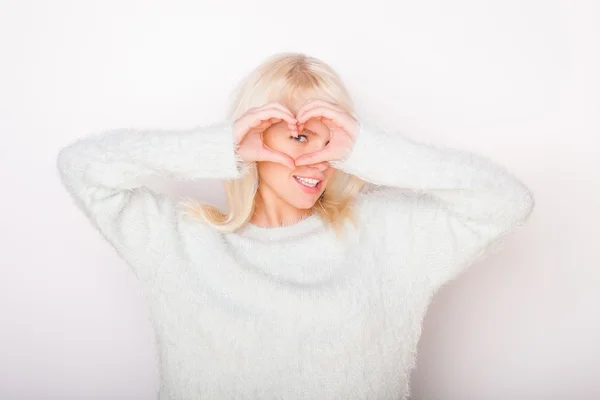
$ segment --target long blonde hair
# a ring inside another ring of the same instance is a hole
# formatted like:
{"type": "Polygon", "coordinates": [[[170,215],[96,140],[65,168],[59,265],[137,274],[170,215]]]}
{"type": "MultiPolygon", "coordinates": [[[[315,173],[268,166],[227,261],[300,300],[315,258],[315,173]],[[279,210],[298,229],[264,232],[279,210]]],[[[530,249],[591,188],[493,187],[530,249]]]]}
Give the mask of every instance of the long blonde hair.
{"type": "MultiPolygon", "coordinates": [[[[232,123],[245,113],[248,109],[276,101],[289,108],[294,115],[307,99],[322,99],[336,104],[350,114],[354,114],[354,106],[346,88],[338,74],[328,65],[319,59],[300,53],[282,52],[269,57],[242,80],[234,92],[235,97],[229,108],[227,118],[232,123]]],[[[228,212],[224,213],[212,205],[203,203],[188,198],[183,204],[187,214],[198,218],[221,232],[228,233],[236,231],[250,221],[255,208],[255,198],[258,187],[258,178],[256,163],[250,163],[241,179],[223,181],[228,205],[228,212]]],[[[347,174],[337,169],[329,182],[324,194],[313,206],[313,210],[339,234],[346,219],[354,222],[352,208],[354,196],[361,188],[365,182],[353,175],[347,174]]]]}

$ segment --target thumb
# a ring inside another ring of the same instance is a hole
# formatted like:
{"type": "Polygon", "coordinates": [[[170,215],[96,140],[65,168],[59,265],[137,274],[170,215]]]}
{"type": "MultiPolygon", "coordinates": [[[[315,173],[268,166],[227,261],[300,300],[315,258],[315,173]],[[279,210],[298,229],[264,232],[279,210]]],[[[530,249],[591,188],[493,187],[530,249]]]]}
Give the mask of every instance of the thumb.
{"type": "Polygon", "coordinates": [[[325,149],[310,153],[304,154],[295,159],[295,166],[301,166],[305,165],[318,164],[327,161],[331,161],[335,159],[332,155],[331,151],[326,148],[325,149]]]}
{"type": "Polygon", "coordinates": [[[292,170],[296,168],[294,161],[291,157],[286,154],[279,152],[275,151],[265,147],[262,156],[262,161],[267,161],[279,163],[284,165],[292,170]]]}

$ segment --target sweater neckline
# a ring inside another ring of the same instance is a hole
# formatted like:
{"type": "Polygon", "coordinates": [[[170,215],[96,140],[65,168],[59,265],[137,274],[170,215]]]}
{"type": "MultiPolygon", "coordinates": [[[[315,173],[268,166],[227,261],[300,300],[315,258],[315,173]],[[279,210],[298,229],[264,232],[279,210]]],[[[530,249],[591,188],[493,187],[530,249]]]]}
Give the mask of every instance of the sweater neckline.
{"type": "Polygon", "coordinates": [[[314,232],[319,229],[324,227],[324,224],[321,218],[315,213],[314,213],[292,224],[274,227],[261,227],[249,222],[236,233],[239,235],[247,238],[270,241],[282,239],[295,238],[314,232]]]}

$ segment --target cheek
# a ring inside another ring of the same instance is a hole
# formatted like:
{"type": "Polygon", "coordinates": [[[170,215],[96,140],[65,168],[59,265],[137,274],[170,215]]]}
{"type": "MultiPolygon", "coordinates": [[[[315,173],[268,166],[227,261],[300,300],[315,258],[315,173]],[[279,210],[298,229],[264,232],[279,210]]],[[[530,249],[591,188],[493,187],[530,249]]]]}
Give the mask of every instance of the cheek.
{"type": "Polygon", "coordinates": [[[259,180],[268,183],[269,185],[276,186],[280,185],[282,181],[288,180],[289,176],[290,170],[285,166],[281,164],[273,162],[257,162],[257,169],[259,180]]]}
{"type": "Polygon", "coordinates": [[[334,168],[330,167],[325,171],[323,171],[323,173],[325,176],[326,184],[330,184],[329,183],[332,179],[334,176],[336,170],[334,168]]]}
{"type": "Polygon", "coordinates": [[[281,134],[276,137],[271,136],[269,137],[265,137],[264,141],[266,146],[275,151],[279,152],[284,153],[293,158],[297,158],[299,155],[303,154],[302,147],[297,144],[294,140],[289,138],[290,135],[281,134]]]}

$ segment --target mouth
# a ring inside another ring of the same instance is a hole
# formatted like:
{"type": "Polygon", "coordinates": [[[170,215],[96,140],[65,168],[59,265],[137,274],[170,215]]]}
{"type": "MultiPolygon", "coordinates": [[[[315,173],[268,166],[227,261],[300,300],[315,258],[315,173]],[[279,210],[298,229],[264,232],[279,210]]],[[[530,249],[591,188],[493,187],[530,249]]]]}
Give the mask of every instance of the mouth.
{"type": "Polygon", "coordinates": [[[295,180],[304,191],[311,194],[318,193],[320,190],[323,180],[319,179],[299,176],[294,175],[293,177],[295,180]]]}

